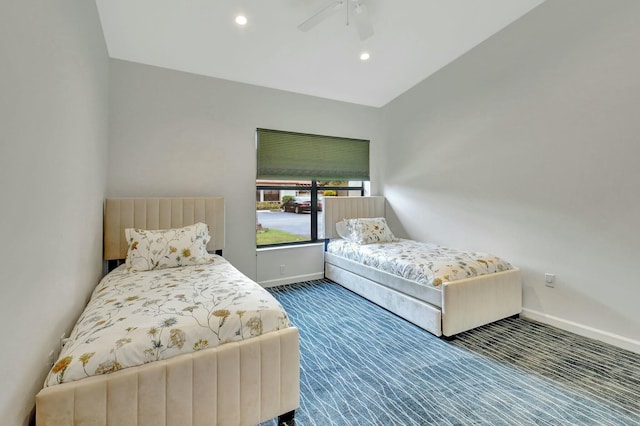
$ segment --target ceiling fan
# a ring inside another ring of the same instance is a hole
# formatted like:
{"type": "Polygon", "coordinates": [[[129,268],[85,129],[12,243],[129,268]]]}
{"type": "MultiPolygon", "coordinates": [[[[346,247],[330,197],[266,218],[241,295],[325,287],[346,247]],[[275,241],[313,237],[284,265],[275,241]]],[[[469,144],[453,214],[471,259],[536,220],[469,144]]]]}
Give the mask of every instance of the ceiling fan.
{"type": "Polygon", "coordinates": [[[346,25],[349,26],[352,20],[355,24],[361,41],[363,41],[371,37],[374,32],[366,6],[361,0],[333,0],[316,13],[299,25],[298,29],[304,32],[308,31],[335,13],[342,9],[346,10],[346,25]]]}

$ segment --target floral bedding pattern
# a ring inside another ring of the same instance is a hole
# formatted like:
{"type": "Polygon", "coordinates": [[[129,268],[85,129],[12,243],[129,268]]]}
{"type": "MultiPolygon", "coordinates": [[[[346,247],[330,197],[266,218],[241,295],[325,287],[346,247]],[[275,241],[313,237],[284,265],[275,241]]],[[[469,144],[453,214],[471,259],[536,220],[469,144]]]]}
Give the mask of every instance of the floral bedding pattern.
{"type": "Polygon", "coordinates": [[[128,245],[128,250],[126,260],[127,269],[133,272],[210,263],[212,259],[207,252],[206,244],[210,241],[210,237],[207,224],[202,223],[196,224],[177,229],[157,230],[148,230],[132,228],[125,229],[125,235],[128,245]]]}
{"type": "Polygon", "coordinates": [[[213,264],[188,266],[132,273],[126,270],[126,265],[122,265],[104,277],[95,289],[89,302],[72,332],[59,357],[47,377],[44,386],[50,386],[91,376],[109,373],[125,368],[200,350],[290,327],[289,318],[280,304],[263,288],[240,272],[221,256],[213,255],[213,264]]]}
{"type": "Polygon", "coordinates": [[[328,244],[327,251],[331,253],[422,284],[438,288],[446,282],[514,269],[508,262],[493,255],[485,253],[465,251],[443,247],[438,245],[397,238],[395,242],[363,245],[341,239],[333,240],[328,244]]]}
{"type": "Polygon", "coordinates": [[[338,233],[344,239],[360,244],[382,243],[395,241],[396,239],[388,226],[385,217],[379,217],[377,218],[365,218],[345,219],[342,221],[346,230],[346,238],[339,230],[338,233]]]}

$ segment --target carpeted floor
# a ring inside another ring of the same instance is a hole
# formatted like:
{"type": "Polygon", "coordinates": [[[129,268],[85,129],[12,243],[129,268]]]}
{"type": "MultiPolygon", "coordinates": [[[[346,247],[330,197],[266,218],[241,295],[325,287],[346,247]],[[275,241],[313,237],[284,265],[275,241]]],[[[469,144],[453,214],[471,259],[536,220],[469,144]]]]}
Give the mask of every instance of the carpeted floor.
{"type": "Polygon", "coordinates": [[[301,362],[301,407],[296,413],[296,426],[402,425],[640,425],[640,355],[626,351],[551,327],[521,319],[508,319],[461,334],[451,342],[440,339],[328,280],[320,280],[269,289],[288,311],[293,324],[300,328],[301,362]]]}

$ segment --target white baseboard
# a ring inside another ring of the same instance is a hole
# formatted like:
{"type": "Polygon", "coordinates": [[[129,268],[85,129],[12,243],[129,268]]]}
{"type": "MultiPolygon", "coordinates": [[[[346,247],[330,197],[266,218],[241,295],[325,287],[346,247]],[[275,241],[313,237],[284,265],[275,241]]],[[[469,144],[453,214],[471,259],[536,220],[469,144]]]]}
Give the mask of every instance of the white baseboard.
{"type": "Polygon", "coordinates": [[[523,308],[521,314],[522,317],[553,326],[579,335],[597,340],[640,354],[640,342],[621,336],[560,318],[529,309],[523,308]]]}
{"type": "Polygon", "coordinates": [[[295,283],[300,282],[313,280],[320,279],[324,278],[324,272],[302,275],[280,278],[271,280],[261,281],[257,281],[262,287],[266,288],[295,283]]]}

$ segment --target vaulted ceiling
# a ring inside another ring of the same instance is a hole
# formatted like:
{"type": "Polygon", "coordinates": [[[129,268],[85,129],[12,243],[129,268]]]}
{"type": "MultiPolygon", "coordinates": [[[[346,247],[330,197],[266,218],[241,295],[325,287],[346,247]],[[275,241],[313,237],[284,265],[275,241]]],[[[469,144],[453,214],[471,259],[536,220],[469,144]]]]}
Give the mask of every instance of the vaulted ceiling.
{"type": "Polygon", "coordinates": [[[384,105],[536,7],[545,0],[211,0],[96,0],[110,57],[239,82],[376,107],[384,105]],[[333,4],[337,9],[306,31],[299,30],[298,25],[333,4]],[[362,41],[357,24],[367,16],[374,34],[362,41]],[[248,23],[242,27],[233,21],[240,12],[247,17],[248,23]],[[363,4],[366,14],[356,14],[356,4],[363,4]],[[362,61],[359,56],[364,51],[370,52],[370,60],[362,61]]]}

